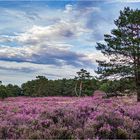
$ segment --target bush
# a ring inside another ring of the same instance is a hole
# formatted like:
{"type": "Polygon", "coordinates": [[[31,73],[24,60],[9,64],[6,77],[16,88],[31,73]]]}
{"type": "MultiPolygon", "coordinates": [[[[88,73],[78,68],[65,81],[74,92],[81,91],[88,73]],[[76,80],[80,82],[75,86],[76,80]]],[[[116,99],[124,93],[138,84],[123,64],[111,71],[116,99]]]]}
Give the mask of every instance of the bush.
{"type": "Polygon", "coordinates": [[[0,86],[0,98],[4,99],[5,98],[7,97],[7,91],[5,86],[1,85],[0,86]]]}
{"type": "MultiPolygon", "coordinates": [[[[35,139],[136,139],[140,138],[139,131],[140,133],[140,115],[139,117],[140,110],[139,103],[137,103],[131,98],[131,104],[128,102],[127,104],[122,100],[118,98],[114,98],[106,99],[98,98],[94,97],[83,97],[79,98],[73,97],[64,97],[30,98],[12,98],[8,103],[8,99],[6,104],[1,101],[0,115],[1,115],[0,120],[1,125],[0,128],[0,139],[30,139],[28,138],[35,139]]],[[[128,97],[128,101],[130,100],[128,97]]]]}

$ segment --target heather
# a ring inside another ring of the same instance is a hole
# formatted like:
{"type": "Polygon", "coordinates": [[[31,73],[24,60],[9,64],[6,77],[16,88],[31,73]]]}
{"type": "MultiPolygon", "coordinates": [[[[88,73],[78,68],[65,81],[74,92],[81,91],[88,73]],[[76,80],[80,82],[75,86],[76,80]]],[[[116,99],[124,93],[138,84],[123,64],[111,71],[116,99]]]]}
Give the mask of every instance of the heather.
{"type": "Polygon", "coordinates": [[[0,101],[0,139],[101,139],[105,138],[110,139],[115,139],[119,138],[124,139],[136,139],[140,138],[140,103],[136,101],[136,97],[121,97],[103,98],[100,96],[96,95],[92,97],[35,97],[37,98],[25,97],[8,98],[0,101]]]}

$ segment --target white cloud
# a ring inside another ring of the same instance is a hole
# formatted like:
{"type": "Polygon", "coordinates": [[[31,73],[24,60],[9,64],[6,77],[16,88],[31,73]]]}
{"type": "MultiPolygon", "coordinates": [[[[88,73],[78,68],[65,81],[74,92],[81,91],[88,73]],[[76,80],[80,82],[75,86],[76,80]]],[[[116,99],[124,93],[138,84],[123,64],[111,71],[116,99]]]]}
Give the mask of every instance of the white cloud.
{"type": "Polygon", "coordinates": [[[0,59],[5,60],[9,60],[14,61],[40,63],[44,64],[48,64],[52,63],[52,65],[73,65],[77,66],[84,65],[84,64],[89,65],[90,61],[84,54],[78,53],[71,51],[71,47],[76,47],[67,42],[71,39],[75,39],[75,40],[86,33],[90,32],[88,29],[84,28],[81,23],[76,21],[72,23],[68,21],[62,20],[52,25],[44,26],[39,26],[35,25],[24,33],[20,33],[13,36],[1,36],[0,38],[0,42],[16,43],[19,45],[15,47],[6,46],[1,44],[0,51],[0,59]]]}
{"type": "Polygon", "coordinates": [[[39,64],[45,64],[49,65],[50,64],[56,66],[71,65],[77,67],[84,66],[91,67],[91,60],[85,55],[81,53],[77,53],[69,50],[70,49],[66,49],[68,46],[68,48],[72,46],[71,45],[65,44],[60,44],[57,46],[56,44],[55,48],[52,44],[50,44],[46,46],[45,44],[40,44],[42,45],[33,46],[29,45],[31,46],[17,47],[19,48],[15,47],[4,46],[0,47],[0,59],[2,60],[6,60],[20,62],[30,62],[39,64]]]}
{"type": "Polygon", "coordinates": [[[60,22],[53,25],[43,27],[34,25],[34,26],[25,33],[22,34],[16,38],[18,40],[16,41],[23,42],[29,42],[30,40],[34,40],[35,42],[39,40],[39,41],[42,40],[48,40],[46,41],[53,40],[63,40],[67,38],[76,37],[84,33],[85,32],[87,31],[81,27],[79,23],[71,23],[63,21],[60,21],[60,22]]]}
{"type": "Polygon", "coordinates": [[[0,36],[0,76],[2,81],[13,83],[20,84],[26,80],[33,79],[37,75],[44,75],[52,79],[65,77],[66,78],[72,78],[80,68],[86,67],[87,70],[94,74],[95,74],[93,68],[92,62],[94,62],[92,54],[87,54],[83,52],[80,52],[78,47],[84,42],[85,37],[92,32],[85,26],[87,15],[93,12],[98,12],[101,10],[95,7],[87,8],[83,11],[81,11],[72,5],[68,4],[63,10],[61,8],[60,10],[56,9],[54,11],[50,9],[40,9],[40,12],[34,10],[34,14],[28,15],[29,12],[20,10],[12,11],[10,14],[10,10],[5,11],[2,18],[4,19],[4,16],[10,16],[8,20],[8,25],[4,26],[3,24],[3,28],[10,28],[14,26],[14,32],[16,27],[21,31],[13,34],[15,35],[4,35],[4,34],[0,36]],[[75,44],[78,40],[78,45],[73,44],[73,41],[75,44]],[[16,44],[16,46],[13,45],[16,44]]]}
{"type": "MultiPolygon", "coordinates": [[[[47,77],[49,79],[67,78],[74,78],[75,75],[76,77],[76,72],[79,71],[79,68],[78,68],[71,66],[66,65],[61,67],[57,66],[48,65],[36,64],[24,62],[20,63],[7,61],[0,61],[0,67],[1,65],[0,74],[0,80],[5,84],[11,83],[20,85],[28,80],[35,79],[36,76],[39,75],[43,75],[47,77]],[[28,71],[28,72],[26,71],[27,69],[28,71]]],[[[92,75],[96,75],[93,69],[87,68],[87,69],[91,74],[92,75]]]]}
{"type": "Polygon", "coordinates": [[[65,7],[64,13],[71,13],[73,10],[73,6],[69,4],[68,3],[65,7]]]}
{"type": "Polygon", "coordinates": [[[92,52],[87,52],[86,54],[91,61],[95,64],[96,64],[96,60],[104,61],[104,60],[108,61],[109,60],[108,57],[104,56],[100,51],[95,51],[94,53],[92,52]]]}
{"type": "Polygon", "coordinates": [[[61,21],[53,25],[47,26],[39,26],[35,25],[24,33],[19,34],[15,36],[4,36],[4,35],[0,37],[0,42],[9,42],[16,41],[22,43],[28,44],[29,43],[33,44],[34,43],[39,43],[43,41],[47,41],[51,42],[55,40],[56,41],[62,41],[66,39],[75,38],[85,33],[89,32],[89,30],[82,27],[83,26],[79,24],[81,23],[75,22],[74,23],[63,21],[61,21]]]}

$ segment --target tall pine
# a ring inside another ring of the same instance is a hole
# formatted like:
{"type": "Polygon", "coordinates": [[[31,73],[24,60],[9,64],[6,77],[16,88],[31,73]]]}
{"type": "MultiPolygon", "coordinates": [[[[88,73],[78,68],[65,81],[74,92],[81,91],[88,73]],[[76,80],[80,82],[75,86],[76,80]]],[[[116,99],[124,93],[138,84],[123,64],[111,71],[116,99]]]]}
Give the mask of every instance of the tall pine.
{"type": "Polygon", "coordinates": [[[113,77],[111,76],[120,77],[130,77],[134,78],[136,86],[137,94],[137,100],[140,101],[140,11],[139,9],[133,10],[128,7],[121,11],[120,10],[120,15],[118,19],[114,21],[116,28],[112,30],[111,29],[111,34],[106,34],[104,35],[104,39],[105,43],[104,44],[98,43],[97,44],[96,48],[102,52],[105,56],[108,56],[108,60],[104,61],[101,61],[97,60],[99,66],[97,72],[98,73],[100,74],[102,78],[113,77]]]}

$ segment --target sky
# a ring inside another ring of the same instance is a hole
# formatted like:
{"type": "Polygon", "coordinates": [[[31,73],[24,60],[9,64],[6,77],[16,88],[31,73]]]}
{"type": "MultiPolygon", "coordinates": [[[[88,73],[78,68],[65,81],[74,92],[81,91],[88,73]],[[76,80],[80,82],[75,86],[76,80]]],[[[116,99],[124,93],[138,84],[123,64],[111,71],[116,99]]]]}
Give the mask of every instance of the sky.
{"type": "Polygon", "coordinates": [[[96,60],[101,60],[106,59],[100,52],[96,50],[96,43],[99,42],[101,43],[104,42],[104,34],[109,34],[113,28],[116,28],[114,24],[114,20],[118,18],[120,10],[124,10],[124,7],[128,7],[135,9],[140,7],[140,0],[89,0],[91,1],[83,0],[74,0],[70,1],[68,0],[62,1],[64,0],[50,0],[52,1],[45,0],[41,1],[37,0],[24,1],[20,0],[17,1],[11,0],[0,1],[0,80],[5,84],[11,83],[20,85],[25,82],[29,80],[35,79],[36,76],[40,75],[45,76],[49,79],[72,78],[76,75],[76,72],[83,68],[90,72],[92,75],[96,75],[95,70],[97,69],[97,65],[96,60]]]}

